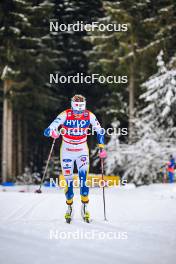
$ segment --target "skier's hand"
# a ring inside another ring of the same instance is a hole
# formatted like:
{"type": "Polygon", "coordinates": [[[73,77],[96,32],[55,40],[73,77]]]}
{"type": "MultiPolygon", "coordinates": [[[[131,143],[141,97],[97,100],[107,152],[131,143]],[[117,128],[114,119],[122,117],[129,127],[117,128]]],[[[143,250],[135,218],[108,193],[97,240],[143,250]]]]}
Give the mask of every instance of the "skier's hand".
{"type": "Polygon", "coordinates": [[[50,136],[55,139],[56,139],[60,136],[59,135],[56,130],[51,130],[50,128],[46,128],[44,131],[44,135],[47,137],[51,137],[50,136]]]}
{"type": "Polygon", "coordinates": [[[99,156],[100,159],[105,159],[107,157],[107,153],[105,149],[100,149],[99,156]]]}
{"type": "Polygon", "coordinates": [[[54,140],[55,139],[59,138],[59,135],[56,130],[52,130],[51,132],[51,136],[54,140]]]}

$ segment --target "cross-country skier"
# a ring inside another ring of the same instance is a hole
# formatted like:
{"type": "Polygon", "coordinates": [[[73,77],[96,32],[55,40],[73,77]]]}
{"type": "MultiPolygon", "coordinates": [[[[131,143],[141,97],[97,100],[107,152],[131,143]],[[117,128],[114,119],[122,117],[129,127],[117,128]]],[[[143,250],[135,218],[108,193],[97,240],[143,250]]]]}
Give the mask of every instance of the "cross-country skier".
{"type": "Polygon", "coordinates": [[[48,137],[57,138],[59,137],[58,129],[61,125],[62,142],[60,155],[61,163],[63,174],[66,180],[67,184],[65,191],[66,198],[66,202],[68,206],[68,209],[65,215],[65,218],[68,223],[72,220],[72,208],[74,192],[73,191],[73,176],[74,162],[76,162],[77,167],[79,176],[80,184],[80,192],[82,205],[81,210],[81,214],[85,222],[89,222],[90,218],[90,215],[87,209],[87,205],[89,201],[89,189],[87,186],[86,182],[89,166],[89,152],[87,144],[87,135],[89,131],[89,126],[92,125],[92,129],[96,131],[98,143],[98,146],[100,150],[99,155],[100,158],[106,158],[106,152],[104,149],[104,132],[99,123],[96,117],[93,113],[86,109],[86,100],[84,96],[80,95],[75,95],[71,100],[71,109],[68,109],[59,114],[56,118],[44,132],[44,135],[48,137]]]}
{"type": "Polygon", "coordinates": [[[170,159],[167,163],[167,168],[169,180],[170,183],[173,183],[174,181],[174,174],[175,164],[175,160],[173,156],[171,155],[170,154],[170,159]]]}

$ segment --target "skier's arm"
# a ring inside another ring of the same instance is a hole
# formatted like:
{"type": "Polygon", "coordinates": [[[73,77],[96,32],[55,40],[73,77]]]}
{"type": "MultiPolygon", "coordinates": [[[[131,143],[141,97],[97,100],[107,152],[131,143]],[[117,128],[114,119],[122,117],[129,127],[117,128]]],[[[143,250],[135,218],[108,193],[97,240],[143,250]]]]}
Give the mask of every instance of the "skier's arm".
{"type": "Polygon", "coordinates": [[[44,130],[44,135],[48,137],[55,134],[57,129],[58,129],[58,127],[64,123],[66,119],[66,113],[64,110],[63,112],[59,114],[56,118],[49,126],[49,127],[44,130]]]}
{"type": "Polygon", "coordinates": [[[104,130],[101,126],[99,122],[94,114],[90,112],[90,122],[92,126],[92,128],[95,132],[96,130],[97,135],[97,139],[99,148],[104,148],[104,130]]]}

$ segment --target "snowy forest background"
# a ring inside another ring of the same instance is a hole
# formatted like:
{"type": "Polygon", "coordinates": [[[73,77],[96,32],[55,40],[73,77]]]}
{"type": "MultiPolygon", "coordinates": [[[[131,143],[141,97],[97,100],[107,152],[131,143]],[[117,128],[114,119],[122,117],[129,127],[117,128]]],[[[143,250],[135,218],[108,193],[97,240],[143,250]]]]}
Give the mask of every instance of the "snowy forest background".
{"type": "MultiPolygon", "coordinates": [[[[40,172],[47,156],[52,141],[44,138],[43,131],[59,112],[70,107],[70,98],[76,93],[80,93],[87,97],[88,108],[96,114],[103,127],[129,128],[128,136],[112,136],[106,138],[108,155],[106,162],[106,173],[120,175],[136,182],[151,182],[155,179],[160,168],[168,159],[170,154],[176,155],[176,59],[176,0],[140,0],[136,1],[128,0],[111,1],[93,0],[86,1],[66,0],[1,0],[0,5],[0,114],[1,121],[0,134],[2,139],[1,148],[2,173],[3,179],[13,179],[24,172],[24,168],[32,163],[40,172]],[[105,75],[128,75],[128,84],[108,84],[104,85],[97,83],[93,85],[87,84],[49,85],[49,73],[56,71],[61,75],[73,75],[80,71],[85,74],[98,73],[105,75]],[[49,32],[49,19],[55,19],[67,24],[82,21],[86,23],[97,21],[107,23],[128,24],[128,32],[98,32],[86,33],[60,32],[53,34],[49,32]]],[[[93,149],[92,156],[91,171],[98,173],[100,172],[95,153],[96,145],[96,139],[90,136],[89,145],[93,149]]],[[[55,149],[55,155],[59,154],[59,145],[55,149]]]]}

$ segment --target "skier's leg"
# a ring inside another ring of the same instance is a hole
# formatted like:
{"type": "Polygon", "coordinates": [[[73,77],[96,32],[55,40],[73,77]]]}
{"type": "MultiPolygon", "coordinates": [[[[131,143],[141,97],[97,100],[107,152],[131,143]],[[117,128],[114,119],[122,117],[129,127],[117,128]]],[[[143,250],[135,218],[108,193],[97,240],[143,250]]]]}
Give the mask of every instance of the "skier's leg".
{"type": "Polygon", "coordinates": [[[82,203],[88,203],[89,201],[88,195],[89,193],[89,189],[87,185],[87,179],[89,168],[89,154],[87,145],[86,143],[83,149],[83,150],[77,158],[76,161],[79,176],[80,184],[80,191],[81,199],[82,203]]]}
{"type": "Polygon", "coordinates": [[[73,195],[74,197],[73,188],[73,173],[74,163],[74,159],[70,152],[67,151],[66,148],[65,144],[63,143],[61,147],[61,153],[60,157],[61,159],[61,163],[62,171],[66,181],[65,194],[66,198],[66,202],[69,206],[70,205],[73,203],[73,195]]]}
{"type": "Polygon", "coordinates": [[[174,173],[173,172],[169,172],[169,182],[172,183],[174,182],[173,177],[174,179],[174,173]]]}

